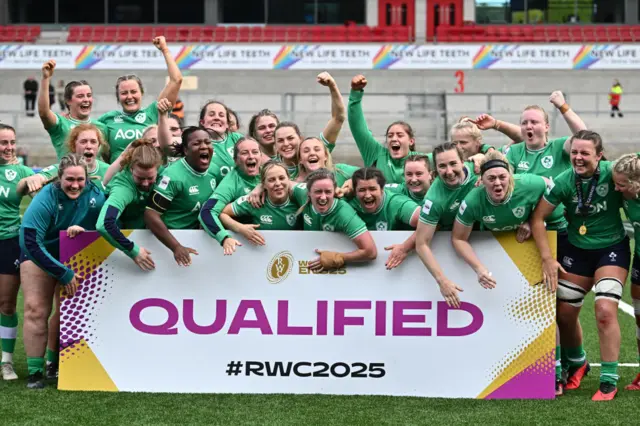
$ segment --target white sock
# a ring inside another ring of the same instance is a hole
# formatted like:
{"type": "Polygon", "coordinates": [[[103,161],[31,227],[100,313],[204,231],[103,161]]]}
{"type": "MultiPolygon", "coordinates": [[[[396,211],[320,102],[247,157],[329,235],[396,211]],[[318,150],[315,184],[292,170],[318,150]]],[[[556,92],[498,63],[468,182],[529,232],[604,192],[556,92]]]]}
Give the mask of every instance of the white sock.
{"type": "Polygon", "coordinates": [[[4,352],[3,350],[2,355],[1,363],[12,363],[13,361],[13,355],[12,353],[4,352]]]}

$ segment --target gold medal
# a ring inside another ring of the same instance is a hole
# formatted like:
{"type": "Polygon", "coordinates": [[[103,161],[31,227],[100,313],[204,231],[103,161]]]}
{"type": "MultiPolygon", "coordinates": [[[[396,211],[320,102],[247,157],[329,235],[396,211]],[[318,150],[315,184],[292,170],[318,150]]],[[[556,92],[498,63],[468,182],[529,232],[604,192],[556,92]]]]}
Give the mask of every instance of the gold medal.
{"type": "Polygon", "coordinates": [[[580,236],[581,235],[586,235],[587,233],[587,227],[583,224],[579,229],[580,236]]]}

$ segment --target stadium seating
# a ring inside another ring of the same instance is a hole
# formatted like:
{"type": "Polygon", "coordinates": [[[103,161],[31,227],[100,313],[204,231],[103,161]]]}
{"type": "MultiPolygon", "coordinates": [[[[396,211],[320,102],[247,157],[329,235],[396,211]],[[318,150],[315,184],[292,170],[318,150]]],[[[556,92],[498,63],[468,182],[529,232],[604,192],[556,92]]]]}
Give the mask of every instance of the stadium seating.
{"type": "Polygon", "coordinates": [[[435,41],[446,43],[472,42],[511,43],[551,43],[555,42],[566,43],[620,43],[640,41],[640,26],[636,25],[482,25],[468,24],[463,26],[441,26],[437,28],[435,41]]]}
{"type": "Polygon", "coordinates": [[[106,26],[74,25],[69,28],[68,43],[85,43],[104,42],[111,43],[140,42],[147,42],[157,35],[164,35],[169,42],[221,43],[225,42],[242,43],[287,42],[311,42],[315,43],[336,42],[413,42],[413,34],[408,27],[331,26],[263,26],[259,27],[237,26],[106,26]]]}
{"type": "Polygon", "coordinates": [[[0,26],[0,42],[9,42],[32,43],[40,36],[41,30],[40,26],[36,25],[8,25],[6,26],[0,26]]]}

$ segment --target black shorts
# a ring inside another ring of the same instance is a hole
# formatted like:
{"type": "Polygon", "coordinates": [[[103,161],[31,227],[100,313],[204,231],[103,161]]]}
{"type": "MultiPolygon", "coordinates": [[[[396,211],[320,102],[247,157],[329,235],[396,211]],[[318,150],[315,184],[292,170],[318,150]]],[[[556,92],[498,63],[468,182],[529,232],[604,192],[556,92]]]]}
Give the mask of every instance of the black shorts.
{"type": "Polygon", "coordinates": [[[558,256],[559,262],[568,273],[591,278],[594,277],[596,270],[604,266],[617,266],[628,270],[631,259],[629,243],[629,238],[625,237],[621,242],[605,248],[591,250],[578,248],[567,242],[561,253],[559,245],[558,256]]]}
{"type": "Polygon", "coordinates": [[[0,240],[0,274],[9,275],[19,275],[19,260],[20,254],[19,237],[16,237],[4,240],[0,240]]]}
{"type": "Polygon", "coordinates": [[[635,254],[634,257],[632,266],[631,271],[631,283],[634,285],[640,285],[640,256],[636,255],[635,254]]]}
{"type": "Polygon", "coordinates": [[[561,254],[567,252],[569,243],[568,240],[568,234],[566,229],[561,231],[557,231],[557,243],[556,252],[557,256],[556,259],[559,263],[563,260],[561,254]]]}

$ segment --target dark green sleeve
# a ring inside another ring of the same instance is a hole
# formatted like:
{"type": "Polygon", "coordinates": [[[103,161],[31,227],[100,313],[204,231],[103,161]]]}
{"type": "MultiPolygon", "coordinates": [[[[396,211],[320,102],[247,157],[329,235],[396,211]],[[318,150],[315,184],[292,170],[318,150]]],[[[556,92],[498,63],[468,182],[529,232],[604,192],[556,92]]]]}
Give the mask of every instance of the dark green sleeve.
{"type": "Polygon", "coordinates": [[[133,242],[126,238],[117,225],[117,220],[128,205],[135,200],[136,194],[132,189],[123,184],[115,183],[110,189],[109,196],[102,208],[96,224],[97,231],[114,247],[120,250],[133,259],[139,254],[139,247],[133,242]]]}
{"type": "Polygon", "coordinates": [[[350,94],[348,108],[348,120],[350,129],[360,153],[363,159],[365,166],[370,167],[375,163],[384,147],[374,138],[366,123],[361,103],[364,92],[351,90],[350,94]]]}

